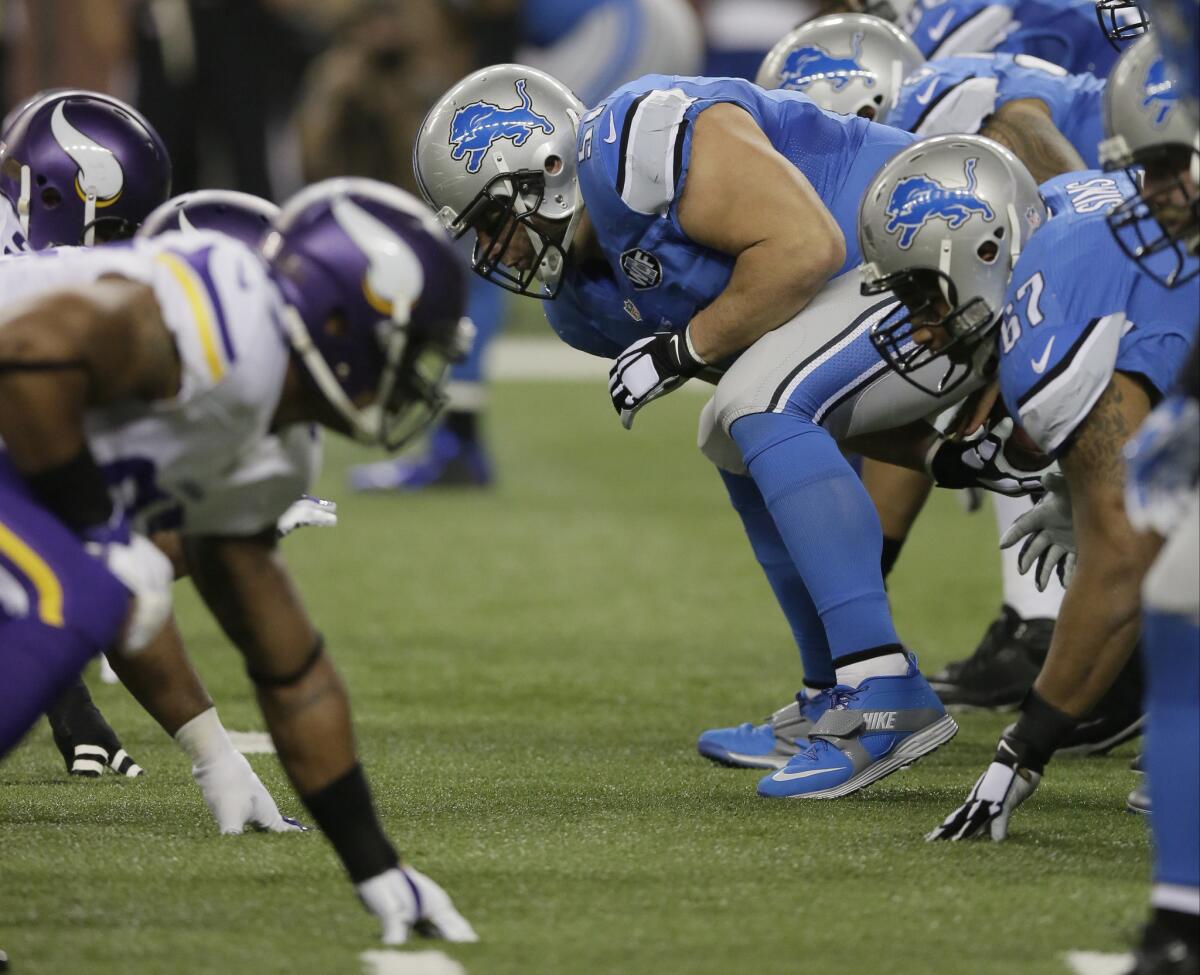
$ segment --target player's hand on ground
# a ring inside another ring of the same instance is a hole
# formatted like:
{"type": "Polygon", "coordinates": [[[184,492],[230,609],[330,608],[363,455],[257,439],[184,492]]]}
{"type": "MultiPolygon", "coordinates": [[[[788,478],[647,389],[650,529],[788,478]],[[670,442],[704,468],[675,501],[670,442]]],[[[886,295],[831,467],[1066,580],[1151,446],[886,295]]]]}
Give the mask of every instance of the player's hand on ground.
{"type": "Polygon", "coordinates": [[[475,942],[479,940],[472,926],[457,910],[445,890],[433,880],[410,866],[402,865],[356,885],[357,891],[366,908],[380,920],[382,927],[381,939],[385,945],[404,944],[413,931],[425,936],[453,942],[475,942]]]}
{"type": "Polygon", "coordinates": [[[277,538],[283,538],[300,527],[334,527],[338,524],[337,506],[336,502],[305,495],[290,506],[279,519],[276,530],[277,538]]]}
{"type": "Polygon", "coordinates": [[[927,841],[949,840],[954,841],[989,836],[996,842],[1006,839],[1010,816],[1017,807],[1033,794],[1041,780],[1041,775],[1021,765],[1018,747],[1006,736],[1000,740],[994,760],[976,782],[965,802],[945,819],[941,825],[925,836],[927,841]]]}
{"type": "Polygon", "coordinates": [[[1042,483],[1046,494],[1035,506],[1018,517],[1000,539],[1000,549],[1006,549],[1024,539],[1018,558],[1018,570],[1024,575],[1036,566],[1035,583],[1039,591],[1044,591],[1056,572],[1063,587],[1069,586],[1077,560],[1077,547],[1073,527],[1071,503],[1063,474],[1055,472],[1044,476],[1042,483]]]}
{"type": "Polygon", "coordinates": [[[610,369],[609,378],[610,397],[624,427],[630,429],[637,412],[649,402],[677,388],[704,368],[705,364],[690,348],[687,336],[685,332],[659,332],[633,343],[618,356],[610,369]]]}
{"type": "Polygon", "coordinates": [[[170,559],[146,537],[130,530],[129,523],[120,513],[116,513],[109,523],[92,527],[84,535],[85,547],[89,554],[103,562],[132,595],[130,610],[119,644],[122,652],[133,655],[145,648],[161,631],[171,614],[171,587],[174,580],[174,569],[170,559]]]}
{"type": "Polygon", "coordinates": [[[274,800],[261,782],[245,757],[240,752],[232,751],[218,760],[201,766],[193,766],[192,774],[222,835],[240,835],[248,827],[261,831],[278,832],[300,831],[305,829],[294,821],[281,815],[274,800]]]}
{"type": "Polygon", "coordinates": [[[969,441],[937,439],[931,447],[926,458],[926,469],[938,486],[952,488],[980,487],[993,492],[1011,496],[1022,496],[1041,491],[1041,478],[1051,470],[1052,461],[1043,469],[1028,471],[1017,469],[1005,457],[1005,448],[1014,430],[1013,419],[1005,417],[980,436],[969,441]]]}
{"type": "Polygon", "coordinates": [[[1194,399],[1177,394],[1167,398],[1154,409],[1125,448],[1128,471],[1125,496],[1126,510],[1131,524],[1140,531],[1152,530],[1166,538],[1182,520],[1200,476],[1200,405],[1194,399]]]}

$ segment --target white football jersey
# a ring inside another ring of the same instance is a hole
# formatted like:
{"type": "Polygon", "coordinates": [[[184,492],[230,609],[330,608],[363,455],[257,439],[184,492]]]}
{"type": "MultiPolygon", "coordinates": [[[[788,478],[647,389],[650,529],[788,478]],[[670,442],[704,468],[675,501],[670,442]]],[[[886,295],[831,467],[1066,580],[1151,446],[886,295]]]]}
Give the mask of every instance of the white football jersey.
{"type": "Polygon", "coordinates": [[[286,508],[308,489],[319,467],[320,439],[307,425],[290,428],[277,436],[269,430],[288,364],[289,348],[280,325],[283,301],[260,258],[239,242],[215,233],[195,232],[96,248],[62,248],[0,260],[0,296],[4,308],[59,288],[84,285],[106,275],[118,275],[146,283],[154,290],[164,322],[174,337],[182,368],[181,389],[175,398],[153,403],[131,402],[88,411],[85,420],[89,447],[111,483],[115,498],[130,513],[139,530],[177,529],[190,534],[251,534],[273,526],[286,508]]]}
{"type": "Polygon", "coordinates": [[[0,254],[6,257],[27,252],[28,245],[25,235],[22,230],[18,216],[11,203],[5,197],[0,197],[0,254]]]}

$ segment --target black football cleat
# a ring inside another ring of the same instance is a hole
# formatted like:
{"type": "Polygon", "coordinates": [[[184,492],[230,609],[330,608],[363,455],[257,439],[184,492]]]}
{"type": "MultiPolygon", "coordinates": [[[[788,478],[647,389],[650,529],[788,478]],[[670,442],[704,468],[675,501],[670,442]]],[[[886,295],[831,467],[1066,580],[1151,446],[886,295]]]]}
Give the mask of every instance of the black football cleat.
{"type": "Polygon", "coordinates": [[[1113,685],[1097,705],[1076,726],[1074,730],[1056,751],[1055,755],[1103,755],[1120,745],[1141,735],[1145,719],[1143,700],[1144,691],[1139,646],[1118,676],[1113,685]]]}
{"type": "Polygon", "coordinates": [[[1200,975],[1200,918],[1193,918],[1176,915],[1181,922],[1173,928],[1161,922],[1158,917],[1148,923],[1143,930],[1142,941],[1135,953],[1134,966],[1125,975],[1200,975]]]}
{"type": "Polygon", "coordinates": [[[78,679],[47,712],[55,744],[63,757],[69,775],[91,778],[99,777],[107,767],[117,774],[132,778],[143,774],[143,770],[126,752],[116,734],[93,702],[84,682],[78,679]]]}
{"type": "Polygon", "coordinates": [[[991,623],[971,657],[947,665],[944,669],[928,678],[929,683],[948,709],[986,709],[1009,710],[1018,707],[1036,679],[1049,648],[1054,626],[1053,619],[1023,620],[1009,606],[1003,606],[999,617],[991,623]]]}

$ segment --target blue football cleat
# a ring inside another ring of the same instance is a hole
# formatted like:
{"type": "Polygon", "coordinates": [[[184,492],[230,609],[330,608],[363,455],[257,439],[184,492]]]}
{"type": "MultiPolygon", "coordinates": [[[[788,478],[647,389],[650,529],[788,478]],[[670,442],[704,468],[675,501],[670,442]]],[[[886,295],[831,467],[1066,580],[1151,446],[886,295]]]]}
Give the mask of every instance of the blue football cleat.
{"type": "Polygon", "coordinates": [[[417,456],[386,460],[356,466],[350,470],[350,487],[356,491],[409,491],[435,487],[486,487],[492,483],[493,477],[490,458],[479,440],[464,439],[443,425],[436,429],[430,438],[427,451],[417,456]]]}
{"type": "Polygon", "coordinates": [[[758,794],[775,798],[836,798],[851,794],[930,753],[955,736],[958,728],[917,668],[915,657],[910,654],[907,675],[867,678],[856,688],[840,685],[832,690],[832,703],[809,733],[810,745],[796,753],[784,768],[759,780],[758,794]]]}
{"type": "Polygon", "coordinates": [[[808,745],[807,736],[831,702],[830,690],[823,690],[810,700],[804,692],[797,693],[795,700],[772,714],[765,723],[755,725],[749,722],[733,727],[707,730],[700,735],[697,745],[700,754],[718,763],[736,767],[781,769],[802,748],[808,745]]]}

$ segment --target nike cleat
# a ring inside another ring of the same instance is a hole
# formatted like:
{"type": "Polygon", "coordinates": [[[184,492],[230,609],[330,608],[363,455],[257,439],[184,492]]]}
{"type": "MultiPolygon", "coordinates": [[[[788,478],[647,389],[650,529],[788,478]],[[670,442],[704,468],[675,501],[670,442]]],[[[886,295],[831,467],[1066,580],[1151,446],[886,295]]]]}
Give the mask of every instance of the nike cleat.
{"type": "Polygon", "coordinates": [[[142,775],[144,771],[123,748],[118,737],[94,703],[83,681],[77,679],[46,712],[54,742],[61,754],[70,775],[88,778],[99,778],[107,768],[117,774],[131,778],[142,775]]]}
{"type": "Polygon", "coordinates": [[[1053,619],[1022,619],[1009,606],[1004,606],[999,617],[993,621],[970,657],[950,663],[941,671],[929,677],[929,683],[948,709],[1013,709],[1019,705],[1033,685],[1048,651],[1054,627],[1053,619]]]}
{"type": "Polygon", "coordinates": [[[851,794],[934,751],[954,737],[958,728],[917,668],[915,657],[909,655],[909,671],[904,677],[884,676],[865,679],[857,688],[840,685],[831,691],[832,704],[809,733],[810,745],[795,754],[784,768],[759,780],[758,794],[773,798],[837,798],[851,794]]]}
{"type": "Polygon", "coordinates": [[[697,748],[701,755],[717,763],[735,767],[781,769],[802,748],[809,744],[807,736],[831,702],[831,690],[822,690],[811,699],[801,690],[795,700],[774,712],[764,723],[757,725],[747,722],[737,726],[707,730],[698,737],[697,748]]]}
{"type": "Polygon", "coordinates": [[[1097,756],[1106,754],[1116,747],[1141,735],[1145,724],[1143,681],[1141,670],[1139,647],[1099,703],[1081,719],[1056,751],[1055,755],[1097,756]]]}
{"type": "Polygon", "coordinates": [[[437,487],[488,487],[493,481],[492,463],[480,441],[461,437],[445,426],[440,426],[431,436],[426,453],[411,457],[405,457],[358,465],[350,470],[350,487],[356,491],[411,491],[437,487]]]}

